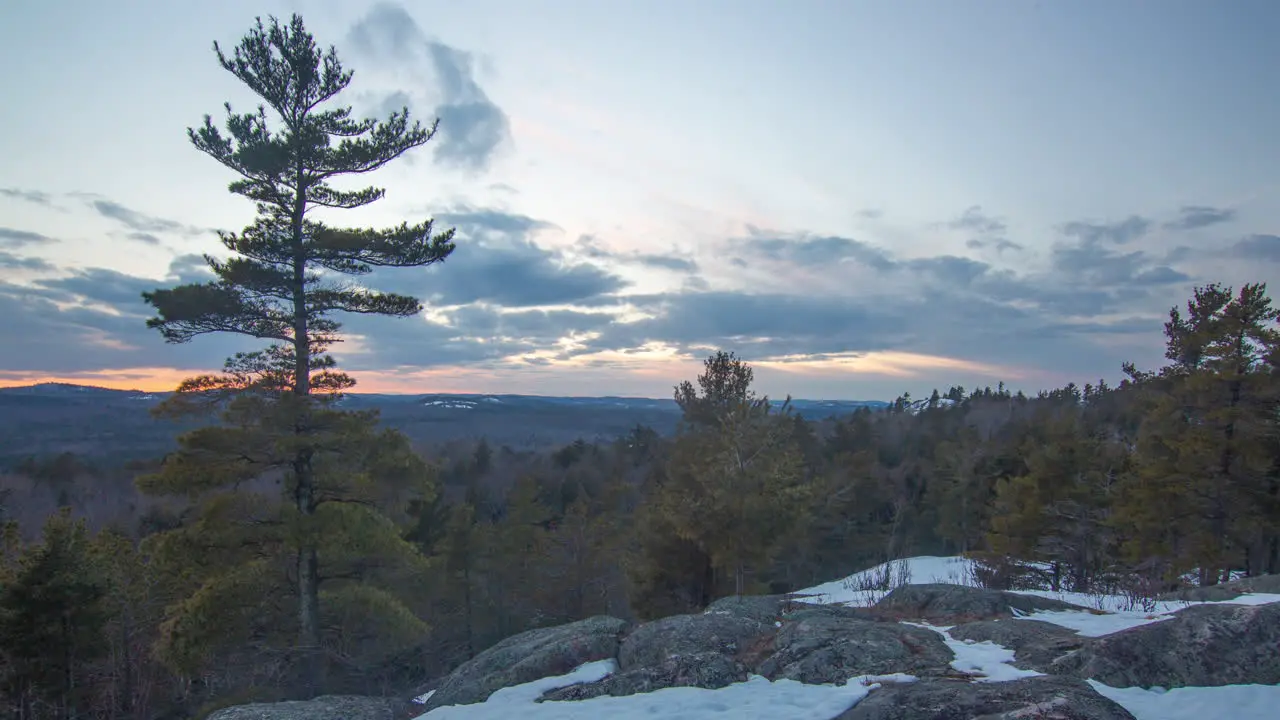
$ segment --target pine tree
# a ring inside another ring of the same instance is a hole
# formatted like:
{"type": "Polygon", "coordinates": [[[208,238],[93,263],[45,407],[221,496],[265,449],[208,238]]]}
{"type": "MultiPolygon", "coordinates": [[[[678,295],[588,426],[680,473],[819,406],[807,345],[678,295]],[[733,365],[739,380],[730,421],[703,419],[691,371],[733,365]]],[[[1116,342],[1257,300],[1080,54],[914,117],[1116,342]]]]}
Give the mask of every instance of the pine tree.
{"type": "MultiPolygon", "coordinates": [[[[235,114],[227,104],[226,135],[206,116],[203,126],[187,130],[193,146],[240,176],[228,189],[256,203],[257,219],[240,233],[218,233],[231,258],[205,257],[217,280],[146,293],[142,296],[158,313],[147,325],[160,331],[168,342],[183,343],[206,333],[233,333],[275,343],[267,352],[233,357],[222,376],[204,376],[184,382],[179,393],[207,397],[210,391],[240,392],[264,385],[285,391],[273,412],[282,427],[296,427],[289,467],[292,508],[305,519],[315,515],[322,504],[317,485],[316,446],[306,438],[319,432],[313,392],[332,393],[351,387],[353,379],[332,370],[335,362],[324,351],[339,339],[335,312],[411,317],[422,309],[416,298],[337,283],[338,276],[363,276],[380,267],[423,267],[443,261],[453,251],[452,230],[434,235],[432,221],[383,229],[338,229],[318,220],[312,211],[358,208],[384,197],[383,189],[338,190],[330,182],[338,177],[371,172],[432,139],[438,125],[410,124],[407,107],[383,121],[352,118],[351,107],[322,108],[348,87],[353,74],[343,69],[335,50],[321,51],[297,14],[286,26],[273,18],[265,25],[260,19],[229,56],[215,43],[219,63],[263,100],[256,112],[235,114]],[[276,117],[275,126],[268,120],[268,107],[276,117]]],[[[317,546],[306,540],[298,545],[295,566],[299,648],[313,652],[322,643],[317,546]]]]}
{"type": "Polygon", "coordinates": [[[34,717],[34,709],[42,704],[60,718],[76,718],[88,691],[82,678],[88,662],[101,656],[108,649],[103,631],[110,617],[104,601],[110,590],[107,576],[94,561],[90,537],[83,521],[73,521],[65,508],[46,522],[41,543],[28,547],[21,555],[18,566],[0,591],[0,651],[4,659],[6,692],[14,703],[17,717],[34,717]]]}
{"type": "Polygon", "coordinates": [[[1278,512],[1275,488],[1280,389],[1272,372],[1273,359],[1280,350],[1280,332],[1274,327],[1280,314],[1272,306],[1263,284],[1244,285],[1238,293],[1217,284],[1196,288],[1185,317],[1175,306],[1165,327],[1169,364],[1158,373],[1141,373],[1129,365],[1125,369],[1150,402],[1139,436],[1133,471],[1125,480],[1115,522],[1126,536],[1125,549],[1131,561],[1161,558],[1171,576],[1198,567],[1201,583],[1212,584],[1224,579],[1231,568],[1244,567],[1254,572],[1274,565],[1271,549],[1278,512]]]}
{"type": "Polygon", "coordinates": [[[168,609],[159,651],[175,670],[194,673],[220,659],[223,668],[233,669],[238,657],[251,672],[274,657],[289,663],[291,643],[301,662],[300,690],[313,691],[322,668],[313,648],[296,646],[299,615],[288,610],[300,569],[296,558],[306,552],[313,560],[314,588],[322,648],[350,664],[366,667],[427,628],[405,610],[396,593],[419,582],[425,558],[405,537],[410,501],[431,502],[435,478],[401,433],[376,428],[371,415],[317,407],[308,412],[308,435],[303,439],[311,461],[310,513],[297,507],[297,439],[294,409],[276,396],[245,392],[226,404],[221,424],[201,428],[179,438],[180,449],[165,460],[159,471],[137,480],[147,494],[185,496],[195,503],[191,517],[180,527],[148,536],[145,544],[167,576],[175,579],[178,601],[168,609]]]}
{"type": "Polygon", "coordinates": [[[757,397],[750,388],[754,371],[730,353],[719,352],[709,357],[698,383],[703,392],[699,395],[687,381],[676,388],[676,399],[686,414],[656,503],[674,521],[676,534],[695,543],[709,557],[717,571],[732,579],[733,594],[743,594],[748,588],[748,573],[761,571],[786,533],[791,531],[808,495],[788,403],[774,413],[767,397],[757,397]]]}

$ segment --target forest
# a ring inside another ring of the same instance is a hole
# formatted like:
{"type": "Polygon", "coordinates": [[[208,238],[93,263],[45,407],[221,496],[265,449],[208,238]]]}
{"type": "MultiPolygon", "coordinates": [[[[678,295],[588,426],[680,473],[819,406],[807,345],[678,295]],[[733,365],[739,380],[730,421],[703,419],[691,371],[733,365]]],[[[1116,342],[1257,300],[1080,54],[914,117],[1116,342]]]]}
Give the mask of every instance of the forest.
{"type": "MultiPolygon", "coordinates": [[[[675,389],[686,418],[672,438],[641,427],[609,444],[575,442],[549,453],[515,452],[484,441],[451,443],[424,457],[361,418],[334,417],[330,447],[361,449],[326,467],[319,492],[332,506],[312,530],[320,559],[324,691],[402,694],[513,633],[599,614],[643,618],[694,610],[725,594],[785,592],[836,578],[888,558],[965,553],[988,561],[997,585],[1041,582],[1066,590],[1146,596],[1189,582],[1213,584],[1232,574],[1279,572],[1280,490],[1276,313],[1262,285],[1204,286],[1165,326],[1169,363],[1153,372],[1126,366],[1122,383],[1071,385],[1029,397],[1000,387],[938,392],[923,400],[900,397],[892,407],[814,423],[770,407],[751,390],[751,366],[728,352],[708,357],[702,376],[675,389]]],[[[40,717],[182,717],[249,700],[291,698],[304,686],[296,659],[296,547],[302,541],[276,469],[246,477],[225,466],[206,465],[197,486],[170,486],[158,460],[138,484],[169,503],[151,505],[131,523],[92,531],[67,510],[50,515],[41,538],[24,545],[10,520],[0,596],[0,669],[13,713],[24,704],[40,717]]],[[[108,474],[61,456],[21,467],[66,501],[108,474]]]]}
{"type": "Polygon", "coordinates": [[[257,203],[259,217],[241,233],[220,233],[229,259],[207,258],[215,280],[143,294],[156,315],[148,324],[174,344],[208,333],[234,333],[263,341],[267,348],[231,357],[223,372],[188,379],[156,412],[195,425],[166,456],[120,468],[96,468],[71,456],[29,459],[16,469],[52,509],[37,538],[24,535],[8,498],[0,564],[0,690],[7,715],[19,718],[187,718],[239,703],[340,693],[405,694],[515,632],[600,614],[639,619],[695,610],[724,595],[791,592],[895,557],[964,554],[983,559],[993,586],[1040,582],[1068,590],[1122,592],[1140,600],[1177,585],[1280,571],[1280,316],[1262,284],[1201,286],[1164,324],[1167,365],[1149,369],[1126,365],[1120,384],[1071,385],[1029,396],[999,386],[941,392],[821,422],[808,421],[754,392],[751,364],[729,351],[712,353],[699,376],[673,389],[684,418],[673,436],[641,426],[609,443],[575,442],[549,452],[519,452],[478,439],[419,449],[368,412],[343,410],[335,401],[355,385],[326,350],[342,337],[337,312],[410,317],[423,311],[418,299],[336,283],[333,278],[438,265],[454,250],[453,232],[426,222],[383,229],[338,229],[306,213],[312,207],[335,211],[376,202],[381,189],[339,190],[329,179],[370,172],[431,139],[437,128],[410,123],[407,109],[384,121],[352,120],[349,108],[319,110],[350,82],[333,50],[321,51],[295,15],[291,23],[259,23],[230,55],[217,49],[220,64],[256,92],[282,118],[273,132],[263,111],[228,115],[225,134],[209,119],[189,132],[193,146],[236,174],[229,190],[257,203]],[[147,500],[94,525],[71,509],[122,478],[147,500]]]}

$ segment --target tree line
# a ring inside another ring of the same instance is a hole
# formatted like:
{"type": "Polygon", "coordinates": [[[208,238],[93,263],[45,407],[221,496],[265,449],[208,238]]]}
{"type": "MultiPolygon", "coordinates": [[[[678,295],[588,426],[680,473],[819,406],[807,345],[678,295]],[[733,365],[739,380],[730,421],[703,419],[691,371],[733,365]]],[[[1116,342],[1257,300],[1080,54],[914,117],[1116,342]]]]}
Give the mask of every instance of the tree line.
{"type": "MultiPolygon", "coordinates": [[[[602,613],[642,618],[697,610],[719,596],[797,590],[896,556],[965,553],[985,559],[994,584],[1045,582],[1059,589],[1153,593],[1192,574],[1201,583],[1280,570],[1280,455],[1277,315],[1263,285],[1202,287],[1165,325],[1168,365],[1151,371],[1127,366],[1121,384],[1071,385],[1030,397],[1001,386],[896,400],[891,407],[813,423],[755,393],[751,365],[727,351],[707,357],[701,376],[674,389],[684,419],[672,438],[642,427],[610,443],[577,442],[548,453],[494,449],[484,440],[425,457],[371,413],[344,411],[336,401],[355,384],[326,351],[342,338],[336,312],[411,317],[422,310],[417,298],[377,292],[343,280],[386,268],[418,268],[447,261],[454,235],[427,222],[384,229],[337,229],[318,217],[379,200],[382,189],[338,190],[331,179],[373,171],[432,138],[437,127],[409,123],[407,108],[384,121],[352,120],[351,109],[326,106],[352,79],[332,49],[321,51],[296,15],[289,23],[259,21],[229,56],[214,44],[219,62],[263,99],[264,107],[189,131],[193,145],[238,175],[228,189],[255,202],[259,214],[244,232],[220,234],[230,259],[207,258],[214,280],[144,294],[157,315],[148,323],[172,343],[215,332],[248,335],[268,346],[229,358],[222,373],[187,379],[158,412],[204,423],[136,477],[137,488],[158,501],[135,524],[92,531],[67,509],[51,515],[39,540],[25,544],[12,521],[6,525],[0,574],[0,680],[9,715],[21,718],[192,717],[229,704],[331,693],[404,692],[516,632],[602,613]]],[[[38,468],[66,498],[76,490],[57,468],[78,466],[61,460],[38,468]]]]}

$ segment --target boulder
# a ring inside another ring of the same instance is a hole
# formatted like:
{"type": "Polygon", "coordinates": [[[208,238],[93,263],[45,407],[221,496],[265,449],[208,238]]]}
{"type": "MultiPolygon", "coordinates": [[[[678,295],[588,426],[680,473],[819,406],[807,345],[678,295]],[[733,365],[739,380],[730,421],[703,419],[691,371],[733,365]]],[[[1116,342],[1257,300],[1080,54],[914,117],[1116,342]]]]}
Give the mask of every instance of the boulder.
{"type": "Polygon", "coordinates": [[[206,720],[392,720],[404,712],[395,702],[382,698],[355,696],[322,696],[311,700],[253,704],[224,708],[208,715],[206,720]]]}
{"type": "Polygon", "coordinates": [[[882,622],[818,613],[812,613],[785,623],[777,633],[772,654],[760,662],[756,672],[772,680],[785,678],[807,683],[842,683],[852,676],[886,674],[900,672],[916,675],[945,675],[953,673],[949,666],[954,656],[939,633],[928,629],[896,623],[882,622]]]}
{"type": "Polygon", "coordinates": [[[578,684],[552,690],[542,696],[539,701],[583,700],[604,695],[621,696],[643,693],[670,687],[693,687],[716,689],[747,680],[748,671],[742,663],[719,652],[673,655],[655,666],[637,668],[615,674],[596,682],[578,684]]]}
{"type": "Polygon", "coordinates": [[[642,624],[624,638],[618,653],[619,669],[624,672],[636,669],[657,667],[673,656],[709,653],[716,653],[732,657],[754,645],[760,638],[775,631],[773,624],[726,613],[705,613],[693,615],[677,615],[642,624]]]}
{"type": "Polygon", "coordinates": [[[1251,577],[1211,586],[1188,588],[1159,595],[1156,599],[1167,601],[1192,601],[1209,602],[1233,600],[1246,593],[1268,593],[1280,594],[1280,574],[1273,574],[1251,577]]]}
{"type": "Polygon", "coordinates": [[[1134,720],[1132,715],[1122,707],[1098,693],[1084,681],[1072,678],[1040,676],[1006,682],[978,683],[944,679],[922,680],[918,682],[889,684],[872,691],[870,695],[839,716],[836,720],[1033,720],[1134,720]]]}
{"type": "Polygon", "coordinates": [[[956,623],[1014,617],[1014,611],[1029,613],[1042,610],[1051,611],[1067,610],[1093,612],[1088,608],[1053,599],[1004,591],[945,584],[901,585],[876,603],[873,609],[887,618],[926,620],[932,623],[956,623]]]}
{"type": "Polygon", "coordinates": [[[1006,619],[971,622],[953,627],[948,631],[951,637],[957,640],[980,642],[988,641],[1015,651],[1014,667],[1047,673],[1050,665],[1059,658],[1084,646],[1088,639],[1079,635],[1073,630],[1041,621],[1021,619],[1006,619]]]}
{"type": "Polygon", "coordinates": [[[597,616],[561,626],[530,630],[503,640],[462,665],[445,678],[425,705],[425,711],[441,706],[482,702],[499,689],[547,677],[563,675],[584,663],[615,658],[618,654],[621,634],[628,628],[628,622],[608,616],[597,616]]]}
{"type": "Polygon", "coordinates": [[[1050,668],[1052,672],[1097,680],[1113,687],[1148,687],[1218,686],[1236,684],[1280,685],[1280,603],[1260,606],[1226,605],[1199,605],[1180,610],[1170,619],[1132,628],[1094,639],[1082,648],[1055,661],[1050,668]]]}
{"type": "Polygon", "coordinates": [[[705,609],[704,614],[726,614],[744,618],[771,625],[778,621],[786,614],[803,605],[789,595],[768,595],[764,596],[729,596],[714,601],[705,609]]]}

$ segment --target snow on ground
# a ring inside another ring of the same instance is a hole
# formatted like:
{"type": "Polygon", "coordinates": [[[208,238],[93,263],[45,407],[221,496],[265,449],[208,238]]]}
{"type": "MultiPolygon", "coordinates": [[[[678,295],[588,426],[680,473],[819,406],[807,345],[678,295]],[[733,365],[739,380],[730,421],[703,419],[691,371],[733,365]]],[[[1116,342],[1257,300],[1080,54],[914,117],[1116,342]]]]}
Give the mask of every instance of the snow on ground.
{"type": "Polygon", "coordinates": [[[1192,605],[1211,604],[1259,605],[1280,602],[1280,594],[1248,593],[1231,600],[1219,601],[1155,601],[1151,611],[1125,609],[1129,601],[1121,596],[1101,595],[1031,590],[1018,593],[1063,600],[1074,604],[1097,608],[1106,614],[1099,614],[1077,611],[1040,611],[1020,616],[1020,619],[1033,619],[1047,622],[1071,629],[1084,636],[1099,637],[1131,628],[1171,619],[1175,612],[1192,605]]]}
{"type": "Polygon", "coordinates": [[[1088,680],[1096,691],[1125,708],[1138,720],[1198,720],[1227,717],[1237,720],[1270,720],[1276,717],[1276,709],[1280,704],[1280,686],[1250,685],[1236,685],[1212,687],[1187,687],[1170,689],[1113,688],[1093,680],[1088,680]]]}
{"type": "MultiPolygon", "coordinates": [[[[895,586],[914,584],[945,583],[971,586],[976,585],[973,572],[976,562],[962,557],[917,556],[882,564],[841,579],[798,591],[796,595],[807,595],[800,602],[823,604],[840,604],[865,607],[875,604],[895,586]]],[[[1091,594],[1045,590],[1017,590],[1012,592],[1055,599],[1105,612],[1101,614],[1075,611],[1043,611],[1021,616],[1025,619],[1041,620],[1072,629],[1085,636],[1096,637],[1139,626],[1169,619],[1174,612],[1194,604],[1207,604],[1208,601],[1157,601],[1150,611],[1134,610],[1130,599],[1117,595],[1091,594]]],[[[1212,601],[1221,603],[1255,605],[1280,602],[1280,594],[1250,593],[1228,601],[1212,601]]]]}
{"type": "Polygon", "coordinates": [[[845,604],[861,606],[868,606],[877,602],[895,586],[913,584],[947,583],[961,585],[973,585],[972,574],[976,563],[970,559],[958,557],[919,556],[885,563],[838,580],[797,591],[794,594],[812,596],[801,598],[802,602],[820,604],[845,604]]]}
{"type": "Polygon", "coordinates": [[[1043,675],[1040,672],[1020,669],[1011,664],[1015,657],[1015,652],[1001,645],[988,641],[957,640],[948,633],[952,626],[941,626],[903,621],[901,624],[911,625],[932,630],[942,635],[945,643],[955,656],[950,664],[955,670],[974,676],[975,682],[1001,682],[1043,675]]]}
{"type": "Polygon", "coordinates": [[[616,662],[609,660],[584,664],[567,675],[542,679],[497,691],[483,703],[439,707],[421,716],[417,720],[508,720],[514,716],[525,720],[598,720],[603,717],[619,720],[733,718],[737,720],[772,720],[783,717],[798,720],[830,720],[851,707],[884,682],[912,682],[913,676],[902,674],[851,678],[845,685],[809,685],[786,679],[773,682],[759,676],[715,690],[685,687],[663,689],[648,693],[619,697],[606,696],[579,701],[535,703],[536,699],[547,691],[572,684],[600,680],[616,670],[616,662]]]}

